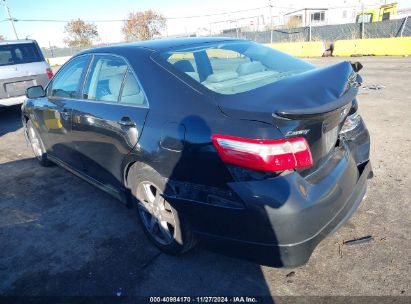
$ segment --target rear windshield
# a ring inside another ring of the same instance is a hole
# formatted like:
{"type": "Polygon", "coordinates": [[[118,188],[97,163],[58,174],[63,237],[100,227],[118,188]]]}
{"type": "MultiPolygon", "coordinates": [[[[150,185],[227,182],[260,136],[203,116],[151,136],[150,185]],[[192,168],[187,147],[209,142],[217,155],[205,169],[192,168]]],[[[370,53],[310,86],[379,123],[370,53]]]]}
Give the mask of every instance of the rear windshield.
{"type": "Polygon", "coordinates": [[[37,46],[33,43],[24,43],[20,44],[14,44],[0,45],[0,66],[20,64],[44,61],[39,52],[37,46]]]}
{"type": "Polygon", "coordinates": [[[240,93],[252,90],[277,81],[281,79],[287,78],[309,70],[314,68],[314,66],[304,61],[288,55],[271,48],[249,41],[230,42],[216,43],[210,43],[188,47],[175,48],[162,53],[161,56],[176,68],[180,72],[182,72],[191,77],[205,87],[215,92],[222,94],[233,94],[240,93]]]}

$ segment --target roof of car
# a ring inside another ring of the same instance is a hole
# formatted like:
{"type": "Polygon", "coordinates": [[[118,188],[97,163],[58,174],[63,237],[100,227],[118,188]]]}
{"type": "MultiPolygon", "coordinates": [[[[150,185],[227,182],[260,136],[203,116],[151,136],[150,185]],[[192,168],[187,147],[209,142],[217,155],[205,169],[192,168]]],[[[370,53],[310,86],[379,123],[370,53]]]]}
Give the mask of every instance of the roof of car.
{"type": "Polygon", "coordinates": [[[80,53],[87,53],[113,51],[120,49],[137,47],[138,48],[143,48],[152,50],[157,51],[161,51],[174,48],[176,47],[193,45],[207,43],[233,41],[240,41],[241,39],[230,38],[224,37],[192,37],[188,38],[184,38],[162,39],[151,40],[128,43],[117,44],[113,45],[100,47],[89,49],[80,53]]]}
{"type": "Polygon", "coordinates": [[[0,45],[16,44],[33,43],[35,42],[35,40],[27,39],[20,39],[18,40],[4,40],[0,41],[0,45]]]}

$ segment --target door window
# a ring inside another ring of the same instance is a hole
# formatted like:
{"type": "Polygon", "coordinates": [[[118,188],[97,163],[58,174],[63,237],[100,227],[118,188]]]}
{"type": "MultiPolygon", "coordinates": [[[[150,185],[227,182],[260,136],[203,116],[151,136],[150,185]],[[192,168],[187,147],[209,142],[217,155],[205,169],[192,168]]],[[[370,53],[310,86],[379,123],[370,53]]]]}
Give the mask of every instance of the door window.
{"type": "Polygon", "coordinates": [[[125,77],[127,69],[127,63],[122,59],[114,56],[106,55],[99,55],[94,58],[84,89],[83,98],[85,99],[112,102],[118,102],[120,98],[120,93],[123,81],[125,77]]]}
{"type": "Polygon", "coordinates": [[[142,106],[146,106],[147,102],[144,94],[140,87],[140,86],[130,69],[128,69],[124,83],[121,96],[120,102],[122,103],[133,104],[142,106]]]}
{"type": "Polygon", "coordinates": [[[389,20],[390,18],[390,12],[384,12],[382,17],[382,21],[389,20]]]}
{"type": "Polygon", "coordinates": [[[78,98],[81,84],[81,80],[83,73],[87,69],[89,58],[88,56],[82,56],[72,60],[61,69],[55,77],[52,82],[48,88],[48,96],[52,97],[73,98],[78,98]]]}

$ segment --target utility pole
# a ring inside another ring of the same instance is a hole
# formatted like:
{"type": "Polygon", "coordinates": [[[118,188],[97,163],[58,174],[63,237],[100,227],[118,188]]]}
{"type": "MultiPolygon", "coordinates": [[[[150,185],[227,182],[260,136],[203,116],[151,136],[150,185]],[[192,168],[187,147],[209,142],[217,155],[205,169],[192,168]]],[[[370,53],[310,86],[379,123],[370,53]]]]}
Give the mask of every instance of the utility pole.
{"type": "Polygon", "coordinates": [[[312,30],[311,17],[311,13],[310,11],[309,24],[309,42],[311,42],[312,38],[312,30]]]}
{"type": "Polygon", "coordinates": [[[365,3],[361,2],[362,17],[361,30],[361,39],[364,39],[364,4],[365,3]]]}
{"type": "Polygon", "coordinates": [[[272,45],[273,41],[273,24],[272,9],[272,5],[271,0],[269,0],[269,5],[270,21],[270,42],[272,45]]]}
{"type": "Polygon", "coordinates": [[[2,0],[3,2],[4,7],[7,17],[8,15],[8,20],[9,20],[12,26],[15,36],[16,39],[18,39],[18,37],[16,29],[14,23],[14,19],[11,17],[9,9],[7,5],[6,0],[2,0]]]}
{"type": "Polygon", "coordinates": [[[51,53],[52,58],[54,58],[53,48],[52,47],[50,41],[48,41],[49,47],[49,49],[51,53]]]}

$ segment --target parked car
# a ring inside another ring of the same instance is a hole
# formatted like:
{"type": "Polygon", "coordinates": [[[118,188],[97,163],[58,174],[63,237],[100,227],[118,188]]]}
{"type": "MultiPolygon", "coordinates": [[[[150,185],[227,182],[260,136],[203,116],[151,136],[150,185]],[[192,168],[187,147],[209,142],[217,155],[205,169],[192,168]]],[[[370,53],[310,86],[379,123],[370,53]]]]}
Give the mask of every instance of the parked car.
{"type": "Polygon", "coordinates": [[[22,117],[28,139],[41,165],[57,164],[116,197],[129,206],[135,206],[145,232],[155,245],[167,253],[180,254],[190,249],[198,241],[217,251],[276,267],[300,265],[306,263],[317,244],[344,223],[358,207],[366,192],[367,179],[373,175],[369,159],[370,137],[361,117],[357,112],[356,97],[361,80],[358,71],[361,66],[346,61],[322,68],[251,41],[222,38],[188,38],[182,39],[149,41],[91,49],[78,54],[62,66],[46,87],[37,86],[27,89],[28,100],[24,103],[22,117]]]}
{"type": "Polygon", "coordinates": [[[49,65],[46,61],[36,41],[25,39],[26,40],[0,41],[0,107],[22,104],[25,98],[25,92],[28,87],[39,85],[45,86],[49,80],[53,75],[52,71],[49,65]]]}

